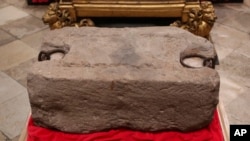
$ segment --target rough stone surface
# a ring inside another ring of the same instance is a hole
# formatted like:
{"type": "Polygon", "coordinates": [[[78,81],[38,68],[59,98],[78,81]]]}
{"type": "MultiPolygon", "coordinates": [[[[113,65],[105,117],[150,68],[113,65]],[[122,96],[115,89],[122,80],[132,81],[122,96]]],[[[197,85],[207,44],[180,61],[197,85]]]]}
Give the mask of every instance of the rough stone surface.
{"type": "Polygon", "coordinates": [[[0,130],[0,141],[5,141],[6,139],[6,138],[2,133],[0,130]]]}
{"type": "Polygon", "coordinates": [[[44,127],[56,129],[67,132],[84,133],[119,128],[127,128],[136,130],[147,131],[175,130],[184,131],[191,131],[202,128],[208,125],[212,119],[214,111],[218,102],[219,80],[218,73],[213,69],[207,67],[193,68],[188,68],[181,65],[180,61],[180,57],[194,55],[200,55],[210,58],[216,55],[212,44],[205,39],[194,35],[184,30],[173,27],[119,28],[97,28],[93,27],[85,28],[74,28],[70,27],[52,31],[45,37],[42,46],[42,50],[49,50],[57,48],[64,49],[67,53],[63,59],[38,62],[31,69],[28,76],[28,89],[32,111],[32,117],[36,125],[44,127]]]}

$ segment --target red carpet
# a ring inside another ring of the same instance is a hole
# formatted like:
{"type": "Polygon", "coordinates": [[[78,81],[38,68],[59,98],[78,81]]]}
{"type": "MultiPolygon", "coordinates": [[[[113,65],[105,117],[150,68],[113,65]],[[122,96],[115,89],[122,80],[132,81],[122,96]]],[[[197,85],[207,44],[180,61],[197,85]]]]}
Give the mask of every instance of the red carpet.
{"type": "Polygon", "coordinates": [[[29,120],[28,127],[28,137],[27,141],[223,141],[223,136],[217,111],[216,111],[214,115],[214,118],[209,126],[203,129],[197,131],[186,133],[175,132],[171,131],[167,132],[159,132],[155,133],[147,132],[143,132],[127,130],[122,129],[118,130],[112,130],[105,132],[100,132],[88,134],[72,134],[55,131],[35,126],[32,121],[32,119],[29,120]]]}

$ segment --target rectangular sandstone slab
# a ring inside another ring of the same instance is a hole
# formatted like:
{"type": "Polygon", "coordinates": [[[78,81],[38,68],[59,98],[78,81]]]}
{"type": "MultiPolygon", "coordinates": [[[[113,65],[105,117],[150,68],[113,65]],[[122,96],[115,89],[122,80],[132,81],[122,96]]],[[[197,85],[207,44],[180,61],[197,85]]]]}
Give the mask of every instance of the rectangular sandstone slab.
{"type": "MultiPolygon", "coordinates": [[[[65,132],[82,133],[86,133],[118,128],[126,128],[144,131],[154,131],[169,130],[192,131],[207,126],[212,119],[214,111],[218,102],[219,80],[218,74],[215,70],[208,67],[190,68],[184,67],[180,62],[182,57],[186,58],[199,56],[202,59],[207,60],[216,56],[213,46],[210,42],[205,39],[178,28],[170,27],[125,28],[92,28],[65,28],[49,32],[42,45],[42,52],[46,54],[54,50],[65,50],[65,56],[60,60],[49,60],[36,63],[30,71],[28,78],[28,89],[32,111],[32,117],[36,125],[49,128],[57,129],[65,132]]],[[[207,64],[204,60],[203,64],[207,64]]]]}

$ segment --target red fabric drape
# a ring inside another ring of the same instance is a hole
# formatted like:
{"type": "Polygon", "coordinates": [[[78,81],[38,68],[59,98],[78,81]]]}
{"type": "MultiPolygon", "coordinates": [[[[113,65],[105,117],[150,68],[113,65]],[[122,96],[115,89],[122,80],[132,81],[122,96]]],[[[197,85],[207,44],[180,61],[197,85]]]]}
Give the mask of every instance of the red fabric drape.
{"type": "Polygon", "coordinates": [[[32,119],[30,118],[28,125],[28,136],[27,141],[223,141],[223,136],[219,120],[217,110],[214,115],[214,117],[211,123],[208,127],[205,128],[200,130],[187,133],[175,132],[174,131],[158,132],[154,133],[150,132],[144,132],[128,130],[122,129],[112,130],[104,132],[100,132],[85,134],[73,134],[61,132],[35,126],[33,123],[32,119]]]}

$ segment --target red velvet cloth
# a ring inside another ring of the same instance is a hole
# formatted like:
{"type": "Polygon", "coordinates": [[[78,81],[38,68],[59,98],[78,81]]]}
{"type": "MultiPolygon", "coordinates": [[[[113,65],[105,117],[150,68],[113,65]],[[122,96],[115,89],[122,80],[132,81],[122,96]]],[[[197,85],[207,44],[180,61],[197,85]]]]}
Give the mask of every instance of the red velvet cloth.
{"type": "Polygon", "coordinates": [[[217,111],[215,111],[214,117],[211,123],[208,127],[205,128],[200,130],[187,133],[176,132],[172,131],[160,132],[155,133],[149,132],[144,132],[128,130],[122,129],[106,131],[107,132],[99,132],[87,134],[73,134],[61,132],[35,126],[33,123],[32,119],[30,118],[28,125],[28,134],[27,141],[224,141],[223,136],[217,111]]]}

